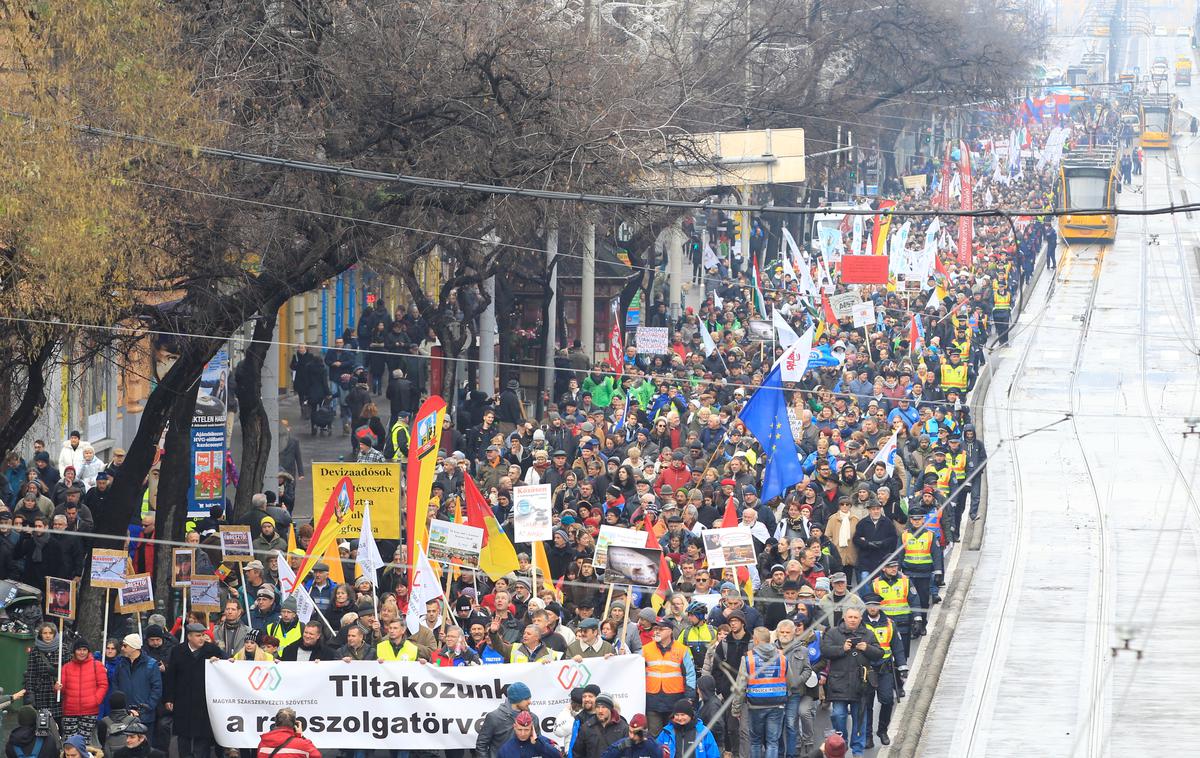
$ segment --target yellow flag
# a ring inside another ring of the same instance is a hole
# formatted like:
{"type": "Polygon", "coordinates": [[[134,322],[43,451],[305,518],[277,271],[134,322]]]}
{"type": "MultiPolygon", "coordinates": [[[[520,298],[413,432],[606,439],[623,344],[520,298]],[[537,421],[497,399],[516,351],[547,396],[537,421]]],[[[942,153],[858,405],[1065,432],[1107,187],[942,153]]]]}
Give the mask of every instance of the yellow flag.
{"type": "Polygon", "coordinates": [[[407,563],[411,566],[415,565],[417,545],[428,546],[429,499],[434,477],[438,447],[440,443],[446,407],[445,401],[437,396],[430,396],[421,407],[415,420],[408,454],[407,469],[406,517],[407,563]]]}

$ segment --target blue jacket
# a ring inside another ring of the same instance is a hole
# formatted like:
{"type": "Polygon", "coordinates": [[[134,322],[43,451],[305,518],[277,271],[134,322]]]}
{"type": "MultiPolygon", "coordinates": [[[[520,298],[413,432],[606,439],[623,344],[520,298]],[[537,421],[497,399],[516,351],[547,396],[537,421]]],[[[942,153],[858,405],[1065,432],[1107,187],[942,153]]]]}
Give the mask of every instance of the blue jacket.
{"type": "MultiPolygon", "coordinates": [[[[694,758],[720,758],[721,752],[712,734],[700,719],[695,719],[698,744],[694,754],[694,758]]],[[[666,758],[682,758],[676,751],[676,740],[675,736],[676,726],[673,722],[669,722],[660,732],[656,742],[668,750],[666,758]]]]}
{"type": "Polygon", "coordinates": [[[561,758],[561,754],[557,747],[545,736],[539,735],[534,743],[520,742],[514,736],[502,745],[497,754],[498,758],[561,758]]]}
{"type": "MultiPolygon", "coordinates": [[[[812,475],[818,463],[818,454],[815,450],[803,460],[802,465],[804,473],[808,475],[812,475]]],[[[838,460],[831,454],[827,454],[826,458],[830,466],[832,473],[836,474],[838,470],[838,460]]]]}
{"type": "Polygon", "coordinates": [[[162,697],[162,681],[157,660],[143,653],[136,662],[131,662],[128,658],[120,657],[117,663],[114,681],[115,689],[125,694],[129,708],[138,710],[140,719],[146,725],[154,724],[155,718],[155,710],[162,697]]]}
{"type": "Polygon", "coordinates": [[[645,739],[635,744],[627,737],[612,743],[603,753],[601,758],[662,758],[662,749],[657,743],[649,739],[645,739]]]}

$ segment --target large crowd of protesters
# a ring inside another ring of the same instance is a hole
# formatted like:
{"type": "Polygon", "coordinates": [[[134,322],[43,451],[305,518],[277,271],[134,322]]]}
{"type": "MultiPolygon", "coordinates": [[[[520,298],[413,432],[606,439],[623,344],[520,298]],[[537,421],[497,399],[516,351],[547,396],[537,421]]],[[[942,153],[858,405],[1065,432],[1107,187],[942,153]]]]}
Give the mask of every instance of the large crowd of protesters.
{"type": "MultiPolygon", "coordinates": [[[[646,658],[646,712],[630,714],[596,686],[578,688],[550,734],[529,714],[530,688],[514,682],[479,734],[477,758],[680,756],[759,758],[857,755],[896,736],[890,716],[903,690],[911,656],[944,589],[948,560],[979,504],[972,485],[987,456],[968,401],[993,339],[1006,345],[1014,297],[1043,249],[1054,255],[1055,226],[1040,218],[977,220],[968,264],[951,233],[938,246],[939,266],[919,287],[844,285],[832,260],[833,294],[854,290],[875,305],[876,321],[865,330],[826,317],[820,298],[803,296],[773,247],[774,229],[756,219],[748,252],[732,241],[729,220],[716,212],[684,221],[704,302],[672,318],[661,304],[642,315],[644,325],[670,327],[670,348],[661,356],[626,348],[618,367],[575,346],[558,352],[550,400],[537,418],[515,379],[496,392],[464,387],[440,440],[430,516],[453,520],[471,476],[503,528],[512,530],[514,489],[548,483],[552,492],[553,534],[540,567],[523,551],[516,571],[492,581],[483,571],[462,570],[445,599],[431,602],[416,634],[404,624],[408,582],[404,545],[388,541],[378,583],[355,573],[355,541],[338,544],[340,561],[318,563],[305,585],[321,618],[300,622],[295,599],[281,600],[278,554],[298,569],[314,530],[292,514],[295,481],[304,473],[296,438],[284,436],[278,491],[255,494],[250,514],[234,520],[220,508],[188,524],[187,541],[197,548],[196,574],[220,573],[218,528],[232,521],[250,526],[257,559],[223,577],[220,612],[113,617],[111,639],[90,641],[47,622],[35,629],[25,675],[24,703],[6,753],[12,758],[105,752],[155,758],[176,738],[178,755],[209,758],[216,746],[205,708],[203,662],[211,658],[264,661],[421,661],[440,666],[485,665],[635,654],[646,658]],[[763,500],[763,445],[742,426],[738,415],[784,349],[752,327],[774,309],[798,333],[819,326],[818,345],[840,360],[787,385],[788,419],[804,474],[780,495],[763,500]],[[650,530],[670,563],[670,589],[665,595],[603,583],[592,560],[602,525],[650,530]],[[738,525],[751,533],[757,561],[740,569],[710,569],[701,534],[707,529],[738,525]],[[817,711],[828,708],[834,734],[817,734],[817,711]],[[756,289],[750,259],[757,259],[764,274],[756,289]],[[38,715],[47,710],[54,723],[50,738],[38,715]],[[879,455],[894,437],[895,457],[879,455]]],[[[375,306],[325,354],[301,349],[292,361],[295,387],[315,424],[330,407],[347,438],[349,460],[403,462],[409,451],[409,425],[427,384],[416,348],[430,333],[417,312],[375,306]]],[[[103,463],[77,432],[55,452],[38,440],[29,454],[9,453],[0,482],[0,575],[43,589],[47,577],[81,577],[86,566],[90,532],[122,463],[122,450],[103,463]]],[[[1015,124],[995,113],[964,141],[975,162],[974,195],[997,207],[1044,208],[1052,201],[1053,169],[1034,160],[1051,124],[1026,126],[1035,157],[1011,163],[996,152],[1015,124]]],[[[928,189],[896,193],[897,210],[944,208],[959,169],[931,156],[920,169],[928,189]]],[[[133,572],[155,572],[155,518],[150,495],[127,544],[133,572]]],[[[264,758],[291,737],[289,754],[321,755],[297,730],[296,714],[281,710],[258,755],[264,758]]],[[[912,217],[911,241],[918,247],[932,216],[912,217]]],[[[880,215],[864,224],[867,239],[880,215]]]]}

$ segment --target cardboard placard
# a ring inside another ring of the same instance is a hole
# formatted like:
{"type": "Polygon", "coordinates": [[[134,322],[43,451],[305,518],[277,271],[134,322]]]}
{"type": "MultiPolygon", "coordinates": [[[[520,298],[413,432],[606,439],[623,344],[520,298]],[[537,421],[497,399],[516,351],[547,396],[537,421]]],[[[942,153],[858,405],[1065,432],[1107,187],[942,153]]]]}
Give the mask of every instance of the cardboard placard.
{"type": "Polygon", "coordinates": [[[638,326],[635,338],[635,344],[639,354],[649,354],[664,355],[668,353],[669,347],[669,329],[665,327],[654,327],[638,326]]]}
{"type": "Polygon", "coordinates": [[[45,615],[70,620],[75,619],[76,609],[76,580],[49,576],[46,579],[45,615]]]}
{"type": "Polygon", "coordinates": [[[431,561],[454,566],[474,567],[478,566],[479,555],[481,550],[484,530],[473,526],[435,519],[430,522],[428,556],[431,561]]]}
{"type": "Polygon", "coordinates": [[[924,189],[927,185],[927,176],[924,174],[916,174],[914,175],[908,175],[901,177],[903,187],[906,189],[924,189]]]}
{"type": "Polygon", "coordinates": [[[171,583],[172,587],[190,587],[195,563],[195,550],[191,548],[173,548],[172,553],[172,576],[171,583]]]}
{"type": "Polygon", "coordinates": [[[153,586],[150,573],[127,575],[125,583],[118,591],[118,612],[124,614],[154,610],[153,586]]]}
{"type": "Polygon", "coordinates": [[[243,563],[255,560],[252,549],[252,539],[249,525],[221,525],[219,529],[219,536],[222,553],[222,560],[228,562],[243,563]]]}
{"type": "Polygon", "coordinates": [[[701,534],[706,553],[709,568],[721,568],[744,565],[754,565],[757,560],[753,539],[749,529],[741,526],[727,528],[707,529],[701,534]]]}
{"type": "Polygon", "coordinates": [[[215,576],[192,575],[189,593],[189,607],[197,611],[212,612],[221,612],[219,579],[215,576]]]}
{"type": "Polygon", "coordinates": [[[841,264],[841,281],[846,284],[886,284],[888,280],[889,257],[885,255],[847,255],[842,258],[841,264]]]}
{"type": "Polygon", "coordinates": [[[596,541],[592,565],[599,570],[605,569],[607,564],[607,551],[610,546],[639,547],[644,547],[646,543],[646,532],[610,525],[601,525],[596,541]]]}
{"type": "Polygon", "coordinates": [[[861,299],[858,293],[852,292],[829,295],[828,300],[835,315],[839,320],[851,317],[853,307],[860,303],[861,299]]]}
{"type": "Polygon", "coordinates": [[[125,551],[94,548],[92,552],[90,568],[90,585],[96,587],[118,589],[124,586],[126,575],[128,571],[129,556],[125,551]]]}

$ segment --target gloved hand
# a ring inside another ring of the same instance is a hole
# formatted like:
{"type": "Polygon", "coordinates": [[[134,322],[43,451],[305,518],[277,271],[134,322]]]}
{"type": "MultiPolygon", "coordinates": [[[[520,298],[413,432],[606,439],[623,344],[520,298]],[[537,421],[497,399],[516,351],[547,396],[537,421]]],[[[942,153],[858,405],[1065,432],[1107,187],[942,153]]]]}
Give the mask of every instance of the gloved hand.
{"type": "Polygon", "coordinates": [[[897,668],[897,674],[901,682],[905,682],[907,678],[909,672],[909,668],[906,664],[897,668]]]}

